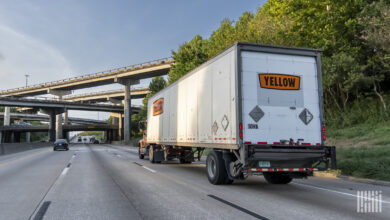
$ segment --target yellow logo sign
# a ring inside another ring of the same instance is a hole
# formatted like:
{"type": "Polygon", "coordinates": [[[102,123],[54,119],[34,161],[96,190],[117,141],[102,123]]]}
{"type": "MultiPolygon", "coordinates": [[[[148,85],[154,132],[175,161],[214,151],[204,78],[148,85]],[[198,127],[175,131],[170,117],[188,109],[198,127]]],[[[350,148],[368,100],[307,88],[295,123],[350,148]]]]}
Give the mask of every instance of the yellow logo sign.
{"type": "Polygon", "coordinates": [[[281,74],[259,74],[260,86],[262,88],[274,89],[285,90],[299,90],[300,88],[300,77],[298,76],[287,75],[281,74]]]}

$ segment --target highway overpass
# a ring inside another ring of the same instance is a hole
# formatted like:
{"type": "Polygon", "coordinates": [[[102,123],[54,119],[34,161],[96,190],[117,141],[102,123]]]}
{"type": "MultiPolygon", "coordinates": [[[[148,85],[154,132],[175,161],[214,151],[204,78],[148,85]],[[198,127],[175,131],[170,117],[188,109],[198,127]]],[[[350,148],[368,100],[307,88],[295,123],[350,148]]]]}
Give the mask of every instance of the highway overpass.
{"type": "MultiPolygon", "coordinates": [[[[123,114],[125,112],[122,106],[118,106],[97,104],[73,103],[72,102],[53,100],[31,99],[24,98],[0,97],[0,106],[15,107],[30,107],[40,109],[44,113],[49,115],[50,119],[49,128],[50,126],[49,140],[52,141],[63,137],[62,120],[62,113],[68,110],[100,111],[106,112],[110,112],[123,114]]],[[[126,127],[126,114],[125,119],[124,125],[125,131],[128,131],[128,136],[130,133],[130,127],[126,127]]],[[[4,125],[9,125],[9,119],[4,119],[4,125]]],[[[131,110],[137,112],[140,108],[135,108],[131,110]]],[[[9,114],[9,110],[4,113],[9,114]]],[[[130,115],[129,111],[127,115],[130,115]]],[[[122,132],[125,134],[127,132],[122,132]]]]}
{"type": "MultiPolygon", "coordinates": [[[[22,98],[4,97],[0,97],[0,106],[17,107],[28,107],[44,109],[61,109],[62,111],[67,110],[72,110],[93,111],[110,112],[123,113],[124,111],[123,107],[105,104],[99,104],[79,103],[75,103],[67,101],[63,101],[44,99],[32,99],[22,98]]],[[[137,112],[138,108],[133,108],[134,112],[137,112]]]]}
{"type": "Polygon", "coordinates": [[[116,83],[120,83],[127,80],[136,80],[166,75],[170,69],[171,65],[175,62],[170,58],[164,58],[162,59],[156,60],[139,64],[109,70],[82,76],[55,81],[38,84],[25,87],[4,90],[0,91],[0,96],[5,97],[23,97],[47,94],[54,90],[63,90],[68,91],[87,88],[116,83]]]}
{"type": "MultiPolygon", "coordinates": [[[[62,100],[63,96],[69,95],[74,90],[87,88],[110,84],[117,83],[124,85],[124,98],[123,96],[124,104],[123,108],[124,118],[124,141],[129,144],[130,140],[131,116],[132,113],[130,87],[131,85],[138,84],[140,79],[150,78],[157,76],[166,75],[174,63],[174,60],[170,58],[161,59],[134,65],[95,73],[78,77],[43,83],[35,85],[0,91],[0,97],[23,97],[50,94],[57,96],[58,100],[62,100]]],[[[57,123],[59,130],[62,124],[62,113],[57,113],[57,123]]],[[[57,132],[56,137],[58,138],[62,138],[62,132],[57,132]]],[[[9,112],[9,106],[15,106],[13,105],[2,105],[7,107],[5,112],[9,112]]],[[[73,107],[74,110],[86,110],[86,108],[76,109],[73,107]]],[[[106,111],[101,109],[104,107],[99,107],[99,111],[106,111]]],[[[19,107],[32,107],[23,105],[19,107]]]]}
{"type": "MultiPolygon", "coordinates": [[[[106,91],[90,93],[82,94],[78,95],[64,96],[63,99],[65,101],[79,102],[84,103],[84,102],[93,103],[103,102],[114,101],[112,102],[119,101],[117,102],[124,100],[125,95],[123,90],[113,90],[109,91],[106,91]]],[[[132,99],[143,98],[150,92],[149,89],[145,88],[142,88],[138,89],[132,89],[130,93],[132,99]]]]}
{"type": "MultiPolygon", "coordinates": [[[[51,130],[50,125],[39,125],[17,126],[13,125],[11,126],[0,126],[0,143],[11,143],[20,142],[21,135],[22,133],[41,132],[50,132],[51,130]]],[[[108,141],[117,140],[119,137],[119,132],[120,126],[111,124],[94,124],[92,125],[63,125],[63,135],[66,136],[66,133],[74,131],[105,131],[105,136],[108,141]]]]}
{"type": "MultiPolygon", "coordinates": [[[[15,120],[26,121],[35,121],[48,122],[50,121],[50,117],[48,115],[42,114],[34,114],[14,113],[10,113],[10,118],[15,120]]],[[[66,119],[69,123],[82,124],[107,124],[107,122],[103,120],[89,119],[84,118],[68,117],[67,119],[63,118],[64,122],[66,119]]],[[[0,119],[3,119],[4,117],[4,113],[2,112],[0,112],[0,119]]]]}

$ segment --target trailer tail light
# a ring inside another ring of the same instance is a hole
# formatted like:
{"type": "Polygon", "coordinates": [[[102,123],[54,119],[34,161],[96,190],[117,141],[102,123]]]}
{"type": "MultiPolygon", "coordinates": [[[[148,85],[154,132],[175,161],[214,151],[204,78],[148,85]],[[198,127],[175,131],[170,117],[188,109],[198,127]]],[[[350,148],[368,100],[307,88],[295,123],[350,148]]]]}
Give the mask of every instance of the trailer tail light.
{"type": "Polygon", "coordinates": [[[326,133],[326,127],[324,126],[322,126],[322,140],[325,141],[326,141],[326,136],[325,131],[326,133]]]}
{"type": "Polygon", "coordinates": [[[243,134],[242,129],[243,131],[243,126],[241,122],[239,125],[239,133],[240,139],[243,139],[243,134]]]}

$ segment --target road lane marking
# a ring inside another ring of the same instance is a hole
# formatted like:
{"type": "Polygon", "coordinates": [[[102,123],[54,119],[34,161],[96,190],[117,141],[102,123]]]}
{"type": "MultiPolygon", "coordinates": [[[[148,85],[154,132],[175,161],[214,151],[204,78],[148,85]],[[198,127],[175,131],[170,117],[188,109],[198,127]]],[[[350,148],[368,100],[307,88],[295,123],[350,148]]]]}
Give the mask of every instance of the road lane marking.
{"type": "Polygon", "coordinates": [[[29,220],[33,219],[39,219],[39,220],[43,219],[45,213],[44,212],[42,216],[43,217],[38,217],[42,214],[40,214],[41,210],[45,210],[43,211],[46,212],[51,202],[49,201],[47,201],[43,202],[47,196],[48,194],[56,184],[59,184],[64,177],[68,171],[72,163],[72,162],[76,156],[76,153],[74,153],[70,159],[67,165],[61,173],[61,174],[57,176],[57,177],[47,190],[42,198],[32,213],[29,218],[29,220]]]}
{"type": "Polygon", "coordinates": [[[67,165],[64,169],[60,175],[61,176],[62,176],[66,175],[72,163],[72,162],[74,159],[76,155],[77,154],[73,154],[73,155],[69,161],[67,165]]]}
{"type": "Polygon", "coordinates": [[[152,169],[145,166],[141,166],[147,170],[152,171],[150,172],[156,173],[156,171],[152,169]]]}
{"type": "Polygon", "coordinates": [[[232,207],[240,211],[252,216],[252,217],[263,220],[269,220],[269,219],[265,217],[253,212],[246,209],[242,207],[225,200],[216,196],[210,194],[206,196],[208,196],[216,200],[232,207]]]}
{"type": "Polygon", "coordinates": [[[147,170],[151,172],[156,173],[157,171],[143,165],[136,162],[132,162],[135,164],[142,167],[147,170]]]}
{"type": "Polygon", "coordinates": [[[13,163],[23,160],[36,156],[40,155],[44,153],[46,153],[52,150],[45,150],[47,151],[42,151],[28,156],[22,157],[17,159],[2,163],[0,163],[0,167],[11,164],[12,163],[13,163]]]}
{"type": "MultiPolygon", "coordinates": [[[[349,196],[357,198],[357,195],[343,192],[338,191],[325,188],[314,186],[309,185],[305,184],[297,183],[292,183],[292,184],[304,186],[308,187],[322,190],[331,192],[340,194],[349,196]]],[[[390,204],[390,201],[381,200],[382,203],[390,204]]],[[[367,199],[377,201],[374,199],[368,198],[364,198],[367,199]]],[[[362,198],[361,196],[360,198],[362,198]]]]}

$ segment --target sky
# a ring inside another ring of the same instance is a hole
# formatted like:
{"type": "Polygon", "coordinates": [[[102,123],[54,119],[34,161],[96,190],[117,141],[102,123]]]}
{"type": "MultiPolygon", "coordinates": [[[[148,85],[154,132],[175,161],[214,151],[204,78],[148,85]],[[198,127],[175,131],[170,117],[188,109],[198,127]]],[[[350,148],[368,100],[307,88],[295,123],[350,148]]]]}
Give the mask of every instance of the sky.
{"type": "MultiPolygon", "coordinates": [[[[136,0],[32,0],[0,0],[0,79],[0,90],[25,86],[26,81],[25,74],[30,75],[27,81],[29,85],[73,77],[171,56],[171,51],[178,49],[181,44],[190,40],[197,34],[207,38],[219,27],[221,21],[226,18],[237,21],[244,11],[249,11],[255,13],[265,0],[199,0],[195,1],[183,0],[150,0],[146,1],[136,0]]],[[[96,119],[106,119],[109,115],[105,113],[72,111],[68,114],[72,117],[82,117],[96,119]]],[[[109,86],[97,87],[74,91],[74,94],[102,91],[122,88],[122,86],[114,84],[109,86]]],[[[149,81],[144,79],[138,87],[147,87],[149,81]]],[[[133,103],[141,104],[140,100],[133,103]]]]}

